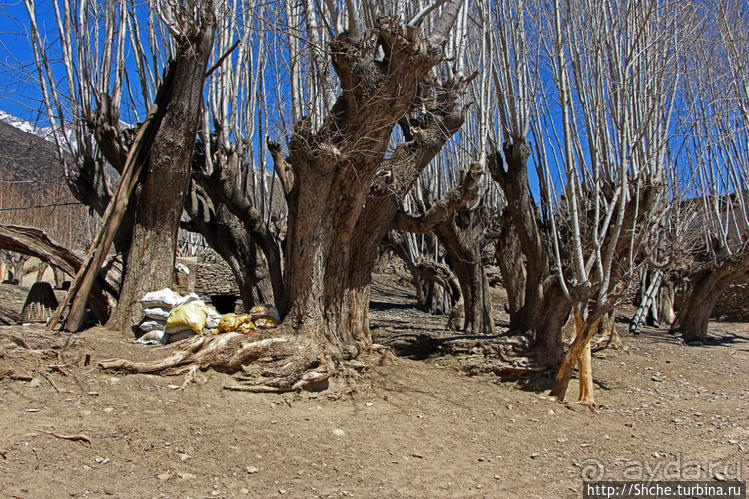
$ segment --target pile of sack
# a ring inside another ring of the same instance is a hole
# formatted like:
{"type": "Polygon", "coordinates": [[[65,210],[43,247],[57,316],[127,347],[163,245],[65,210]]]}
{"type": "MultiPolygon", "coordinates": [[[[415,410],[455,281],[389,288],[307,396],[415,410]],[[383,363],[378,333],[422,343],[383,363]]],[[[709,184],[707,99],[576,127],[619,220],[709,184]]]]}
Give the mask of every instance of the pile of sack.
{"type": "Polygon", "coordinates": [[[257,329],[274,328],[280,323],[280,315],[277,309],[270,305],[260,305],[252,308],[249,313],[243,314],[230,313],[222,315],[216,311],[214,307],[207,305],[194,292],[184,296],[168,288],[147,293],[139,302],[143,307],[143,317],[138,328],[144,333],[137,341],[144,344],[165,344],[181,340],[194,335],[213,335],[236,331],[247,334],[253,334],[257,329]]]}

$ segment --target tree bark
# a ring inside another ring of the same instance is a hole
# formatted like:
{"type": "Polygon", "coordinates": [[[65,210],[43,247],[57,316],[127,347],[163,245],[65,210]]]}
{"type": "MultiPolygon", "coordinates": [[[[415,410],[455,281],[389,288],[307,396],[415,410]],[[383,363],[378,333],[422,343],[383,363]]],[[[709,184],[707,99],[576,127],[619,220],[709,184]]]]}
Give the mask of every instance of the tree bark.
{"type": "Polygon", "coordinates": [[[454,214],[435,226],[434,231],[447,252],[448,262],[460,283],[464,312],[464,318],[462,330],[467,334],[474,335],[484,334],[488,335],[495,334],[495,330],[492,313],[492,306],[488,282],[481,257],[480,236],[481,228],[476,211],[465,208],[458,209],[454,214]]]}
{"type": "Polygon", "coordinates": [[[678,312],[674,329],[680,331],[685,342],[702,344],[707,340],[708,323],[714,307],[721,295],[734,281],[733,276],[722,269],[713,270],[709,269],[699,273],[690,281],[688,293],[678,312]]]}
{"type": "Polygon", "coordinates": [[[666,326],[671,326],[675,320],[674,304],[675,298],[675,286],[673,280],[665,276],[658,293],[658,315],[666,326]]]}
{"type": "Polygon", "coordinates": [[[155,139],[145,178],[137,193],[137,204],[132,242],[128,255],[118,307],[108,323],[108,327],[126,331],[136,325],[141,311],[135,304],[147,291],[172,286],[178,228],[190,177],[193,151],[200,114],[206,65],[212,49],[215,23],[211,10],[210,1],[200,7],[203,19],[193,36],[178,41],[175,80],[171,103],[155,139]]]}
{"type": "Polygon", "coordinates": [[[495,258],[498,263],[501,273],[503,286],[508,296],[508,312],[512,318],[517,316],[524,303],[526,279],[525,265],[518,237],[508,213],[504,213],[500,218],[501,232],[495,243],[495,258]]]}
{"type": "Polygon", "coordinates": [[[220,204],[217,208],[205,195],[200,187],[193,183],[185,204],[185,211],[190,219],[182,224],[182,228],[199,233],[205,238],[208,245],[228,264],[237,283],[244,309],[249,311],[254,305],[274,301],[272,292],[259,286],[263,277],[263,262],[259,261],[256,246],[249,232],[245,230],[241,221],[225,206],[220,204]]]}
{"type": "MultiPolygon", "coordinates": [[[[542,361],[553,367],[558,366],[563,354],[561,329],[567,319],[571,306],[564,294],[556,276],[551,275],[549,257],[539,225],[536,207],[531,198],[529,180],[527,170],[527,162],[530,152],[524,141],[519,139],[504,144],[502,154],[496,152],[489,158],[489,169],[493,178],[501,186],[508,203],[506,211],[518,239],[520,249],[525,259],[525,278],[523,304],[510,315],[510,329],[520,331],[530,331],[534,333],[535,344],[542,361]]],[[[519,257],[511,253],[502,258],[511,261],[519,257]]],[[[516,285],[515,300],[518,303],[517,291],[522,287],[516,285]]],[[[507,246],[504,250],[510,252],[515,248],[507,246]]]]}

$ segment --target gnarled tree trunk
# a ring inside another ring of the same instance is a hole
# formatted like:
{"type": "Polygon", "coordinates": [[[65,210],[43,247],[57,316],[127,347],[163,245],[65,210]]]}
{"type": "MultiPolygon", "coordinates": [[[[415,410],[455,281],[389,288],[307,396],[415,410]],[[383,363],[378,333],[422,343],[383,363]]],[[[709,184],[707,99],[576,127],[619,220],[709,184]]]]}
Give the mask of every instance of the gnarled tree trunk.
{"type": "Polygon", "coordinates": [[[473,335],[486,334],[494,334],[495,330],[492,313],[492,305],[487,277],[481,258],[480,236],[481,226],[476,219],[478,215],[476,211],[465,208],[458,209],[454,214],[435,226],[434,230],[447,253],[448,261],[460,284],[464,311],[464,320],[462,329],[465,333],[473,335]]]}
{"type": "MultiPolygon", "coordinates": [[[[708,323],[714,307],[720,297],[727,288],[733,284],[742,280],[742,273],[732,265],[728,264],[716,269],[706,269],[698,273],[690,280],[686,297],[681,305],[677,315],[673,330],[680,332],[685,342],[702,344],[706,341],[708,329],[708,323]]],[[[743,279],[749,277],[744,270],[743,279]]]]}
{"type": "Polygon", "coordinates": [[[115,329],[128,330],[136,324],[141,310],[135,304],[147,291],[172,286],[177,234],[189,181],[196,133],[200,115],[205,71],[213,46],[213,39],[216,20],[212,12],[212,1],[196,7],[202,12],[200,26],[191,26],[195,33],[178,41],[175,80],[171,102],[154,142],[144,182],[136,191],[137,206],[132,241],[128,255],[118,307],[109,320],[108,326],[115,329]]]}
{"type": "Polygon", "coordinates": [[[524,303],[526,279],[525,265],[518,237],[508,213],[504,213],[500,218],[501,232],[495,243],[495,258],[498,263],[501,273],[503,286],[508,296],[508,312],[511,317],[516,317],[524,303]]]}
{"type": "Polygon", "coordinates": [[[563,354],[561,329],[567,319],[571,306],[564,294],[556,276],[551,275],[549,259],[537,218],[537,210],[530,196],[530,188],[526,164],[530,153],[525,141],[519,139],[504,144],[502,156],[499,152],[492,155],[489,162],[489,168],[493,178],[501,186],[508,203],[506,210],[519,241],[520,248],[525,258],[525,279],[523,305],[510,316],[510,329],[533,332],[540,360],[552,367],[558,366],[563,354]]]}

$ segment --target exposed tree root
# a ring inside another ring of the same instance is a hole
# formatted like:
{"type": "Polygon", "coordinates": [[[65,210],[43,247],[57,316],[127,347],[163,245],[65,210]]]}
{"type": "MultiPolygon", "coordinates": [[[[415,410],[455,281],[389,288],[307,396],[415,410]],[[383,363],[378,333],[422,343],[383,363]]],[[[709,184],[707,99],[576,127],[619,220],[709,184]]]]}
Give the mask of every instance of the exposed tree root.
{"type": "Polygon", "coordinates": [[[189,372],[185,384],[197,370],[214,369],[221,372],[236,374],[235,378],[241,384],[224,386],[226,390],[256,392],[283,392],[319,388],[337,371],[330,357],[319,353],[320,349],[301,337],[269,337],[265,334],[247,335],[236,333],[228,333],[219,336],[199,337],[188,340],[166,358],[149,362],[135,362],[124,359],[110,359],[101,361],[99,365],[102,369],[126,371],[132,373],[160,373],[168,375],[189,372]]]}

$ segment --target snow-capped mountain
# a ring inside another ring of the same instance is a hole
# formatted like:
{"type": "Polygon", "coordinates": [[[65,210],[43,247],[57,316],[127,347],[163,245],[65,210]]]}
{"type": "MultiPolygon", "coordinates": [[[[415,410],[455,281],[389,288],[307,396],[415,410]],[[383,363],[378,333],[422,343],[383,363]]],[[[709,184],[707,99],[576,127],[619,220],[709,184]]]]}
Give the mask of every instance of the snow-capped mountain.
{"type": "MultiPolygon", "coordinates": [[[[45,129],[38,127],[31,123],[21,118],[12,115],[4,111],[0,111],[0,121],[12,126],[24,132],[30,133],[45,138],[45,129]]],[[[46,131],[46,133],[51,133],[51,128],[46,131]]]]}
{"type": "MultiPolygon", "coordinates": [[[[0,110],[0,121],[9,125],[21,131],[32,134],[54,144],[55,139],[52,127],[39,127],[30,122],[6,112],[0,110]]],[[[65,130],[67,137],[67,141],[63,140],[63,149],[71,153],[76,150],[77,144],[75,136],[72,126],[68,126],[65,130]]]]}

